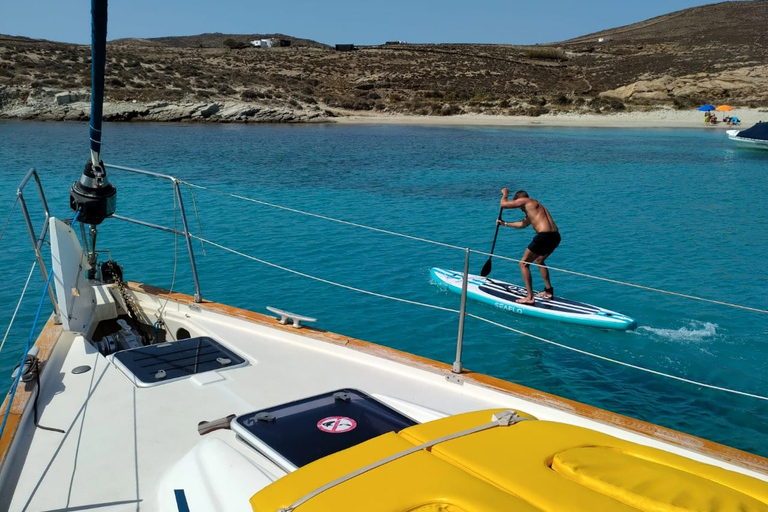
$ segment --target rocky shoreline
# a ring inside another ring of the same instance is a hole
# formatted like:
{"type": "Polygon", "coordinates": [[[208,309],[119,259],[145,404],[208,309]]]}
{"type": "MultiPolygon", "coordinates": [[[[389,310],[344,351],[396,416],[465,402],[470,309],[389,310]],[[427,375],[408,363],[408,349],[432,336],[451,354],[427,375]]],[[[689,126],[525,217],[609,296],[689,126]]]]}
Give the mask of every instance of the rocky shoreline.
{"type": "MultiPolygon", "coordinates": [[[[724,122],[716,125],[703,124],[701,112],[694,109],[678,109],[662,104],[618,112],[598,113],[575,109],[552,112],[535,116],[527,115],[461,114],[451,116],[411,115],[334,110],[314,105],[280,106],[234,101],[203,101],[190,99],[179,101],[105,101],[103,109],[103,119],[108,122],[150,122],[273,123],[383,123],[437,125],[561,126],[602,127],[633,127],[728,128],[724,122]]],[[[9,95],[8,87],[0,85],[0,119],[14,120],[61,121],[88,121],[90,116],[90,94],[88,90],[58,91],[51,89],[38,90],[33,93],[17,90],[15,95],[9,95]],[[8,101],[12,97],[21,98],[26,95],[26,99],[8,101]]],[[[768,108],[737,107],[734,113],[742,120],[741,126],[748,127],[756,122],[768,120],[768,108]]]]}
{"type": "MultiPolygon", "coordinates": [[[[103,120],[109,122],[211,122],[234,123],[301,123],[324,122],[335,116],[333,112],[316,108],[310,109],[299,106],[295,108],[233,101],[217,101],[205,102],[191,99],[179,101],[161,101],[141,102],[136,100],[119,102],[105,101],[103,109],[103,120]]],[[[0,119],[70,121],[84,121],[90,118],[90,94],[88,90],[68,91],[60,91],[45,88],[26,93],[21,90],[0,86],[0,119]]]]}

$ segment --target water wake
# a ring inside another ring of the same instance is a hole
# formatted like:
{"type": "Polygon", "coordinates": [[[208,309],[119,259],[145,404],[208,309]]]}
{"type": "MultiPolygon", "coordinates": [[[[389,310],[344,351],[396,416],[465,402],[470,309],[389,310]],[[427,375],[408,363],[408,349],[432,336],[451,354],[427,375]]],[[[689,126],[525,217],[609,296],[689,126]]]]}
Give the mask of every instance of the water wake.
{"type": "Polygon", "coordinates": [[[702,341],[715,337],[717,334],[718,325],[714,323],[691,320],[688,326],[682,327],[678,329],[665,329],[646,326],[641,326],[636,330],[647,332],[654,336],[674,341],[687,341],[691,342],[702,341]]]}

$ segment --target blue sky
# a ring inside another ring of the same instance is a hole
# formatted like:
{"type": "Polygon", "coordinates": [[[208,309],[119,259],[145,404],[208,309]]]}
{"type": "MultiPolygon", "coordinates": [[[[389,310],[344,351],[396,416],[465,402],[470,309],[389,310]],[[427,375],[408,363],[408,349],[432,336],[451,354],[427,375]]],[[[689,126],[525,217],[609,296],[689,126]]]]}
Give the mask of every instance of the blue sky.
{"type": "MultiPolygon", "coordinates": [[[[208,32],[242,34],[279,33],[326,43],[379,44],[393,39],[417,43],[461,43],[530,44],[554,42],[637,22],[674,11],[714,2],[690,0],[524,0],[409,0],[372,1],[368,0],[213,0],[206,2],[191,0],[110,0],[108,39],[192,35],[208,32]]],[[[66,42],[86,44],[90,43],[90,0],[3,0],[0,10],[0,33],[66,42]]]]}

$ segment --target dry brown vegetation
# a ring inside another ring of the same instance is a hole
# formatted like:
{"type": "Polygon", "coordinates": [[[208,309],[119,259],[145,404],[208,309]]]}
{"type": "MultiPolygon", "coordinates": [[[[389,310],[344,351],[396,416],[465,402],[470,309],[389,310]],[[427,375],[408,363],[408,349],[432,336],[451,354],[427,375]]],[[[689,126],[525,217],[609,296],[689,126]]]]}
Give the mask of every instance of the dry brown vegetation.
{"type": "MultiPolygon", "coordinates": [[[[722,82],[707,89],[669,93],[667,100],[611,97],[599,94],[641,81],[692,76],[719,77],[730,71],[768,65],[768,1],[747,1],[721,3],[681,11],[640,23],[554,44],[531,46],[458,44],[423,45],[389,44],[343,52],[315,42],[275,35],[292,41],[289,47],[230,49],[223,42],[228,39],[244,42],[266,36],[214,34],[176,38],[113,41],[108,44],[106,95],[112,101],[236,100],[245,102],[280,105],[312,105],[335,112],[372,111],[406,114],[451,115],[462,113],[479,113],[536,115],[553,110],[611,111],[665,102],[684,109],[705,102],[728,102],[754,106],[768,106],[768,87],[762,86],[763,93],[745,92],[722,82]]],[[[0,35],[0,105],[11,100],[11,90],[23,90],[32,95],[43,90],[76,90],[90,87],[90,51],[89,47],[0,35]]]]}

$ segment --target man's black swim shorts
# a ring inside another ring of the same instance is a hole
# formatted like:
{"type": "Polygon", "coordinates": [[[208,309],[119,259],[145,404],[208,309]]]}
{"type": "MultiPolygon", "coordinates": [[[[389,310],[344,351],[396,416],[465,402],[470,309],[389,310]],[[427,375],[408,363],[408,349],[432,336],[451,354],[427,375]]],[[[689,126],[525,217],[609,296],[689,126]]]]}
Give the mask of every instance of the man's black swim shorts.
{"type": "Polygon", "coordinates": [[[557,247],[561,240],[560,232],[541,232],[536,235],[528,247],[530,251],[538,256],[549,256],[557,247]]]}

